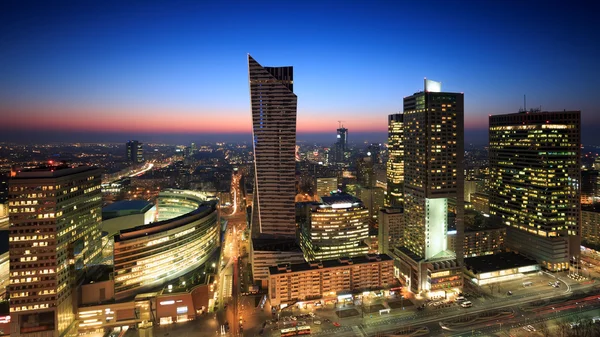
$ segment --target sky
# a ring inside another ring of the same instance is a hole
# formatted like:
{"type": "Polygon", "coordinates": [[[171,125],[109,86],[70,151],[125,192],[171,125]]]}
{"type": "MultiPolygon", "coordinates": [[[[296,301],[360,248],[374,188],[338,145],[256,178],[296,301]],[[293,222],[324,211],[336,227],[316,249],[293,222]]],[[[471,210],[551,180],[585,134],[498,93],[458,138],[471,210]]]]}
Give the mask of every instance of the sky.
{"type": "Polygon", "coordinates": [[[599,78],[600,22],[587,4],[576,1],[356,1],[102,1],[42,2],[5,0],[0,3],[0,141],[38,140],[43,141],[104,139],[118,141],[139,136],[151,141],[182,135],[191,138],[219,134],[251,134],[251,122],[247,62],[248,53],[264,66],[294,66],[294,90],[298,97],[297,130],[300,138],[320,133],[333,142],[340,119],[351,135],[379,134],[385,140],[388,114],[402,111],[402,98],[423,89],[423,77],[442,82],[442,91],[465,92],[465,138],[485,138],[489,115],[516,112],[524,106],[523,96],[527,94],[527,107],[540,107],[544,110],[582,110],[583,141],[600,145],[600,119],[597,83],[599,78]]]}

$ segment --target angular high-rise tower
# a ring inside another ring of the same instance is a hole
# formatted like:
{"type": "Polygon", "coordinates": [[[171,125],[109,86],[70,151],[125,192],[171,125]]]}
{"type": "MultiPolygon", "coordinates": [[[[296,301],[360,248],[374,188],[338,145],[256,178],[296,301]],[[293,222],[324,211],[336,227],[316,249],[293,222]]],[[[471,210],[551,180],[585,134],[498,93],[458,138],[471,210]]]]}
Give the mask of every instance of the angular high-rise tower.
{"type": "Polygon", "coordinates": [[[268,235],[282,237],[295,237],[296,233],[295,216],[295,154],[296,132],[297,97],[293,92],[293,67],[263,67],[248,54],[249,79],[252,116],[254,156],[255,166],[255,188],[256,196],[253,207],[253,212],[258,212],[253,215],[252,232],[254,237],[261,235],[268,235]]]}
{"type": "Polygon", "coordinates": [[[450,198],[456,201],[456,218],[457,242],[462,242],[464,205],[463,167],[464,145],[464,95],[460,93],[441,92],[441,83],[425,79],[425,90],[404,98],[404,112],[403,116],[404,130],[404,206],[405,228],[403,246],[395,250],[400,259],[399,273],[412,292],[428,292],[432,296],[443,294],[446,289],[462,287],[462,273],[461,268],[463,257],[461,244],[451,247],[447,246],[448,204],[450,198]]]}

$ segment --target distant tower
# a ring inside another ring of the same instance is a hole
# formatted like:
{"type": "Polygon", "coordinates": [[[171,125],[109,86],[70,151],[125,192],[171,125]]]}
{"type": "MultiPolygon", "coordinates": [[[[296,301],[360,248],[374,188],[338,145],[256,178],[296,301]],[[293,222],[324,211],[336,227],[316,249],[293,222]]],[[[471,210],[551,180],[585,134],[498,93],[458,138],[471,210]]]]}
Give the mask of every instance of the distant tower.
{"type": "Polygon", "coordinates": [[[295,237],[296,233],[295,212],[295,165],[296,131],[297,97],[293,91],[293,67],[263,67],[248,54],[250,93],[252,113],[255,174],[255,194],[253,212],[257,212],[253,218],[259,221],[252,224],[253,237],[262,234],[286,237],[295,237]]]}
{"type": "Polygon", "coordinates": [[[143,151],[143,144],[140,142],[136,140],[131,140],[126,143],[126,152],[127,160],[135,164],[141,163],[144,162],[143,151]]]}
{"type": "Polygon", "coordinates": [[[342,121],[339,121],[340,125],[337,131],[337,138],[335,146],[335,160],[337,163],[341,163],[345,162],[345,153],[347,150],[347,143],[348,129],[343,127],[342,121]]]}
{"type": "Polygon", "coordinates": [[[489,116],[489,150],[490,186],[489,201],[490,215],[501,221],[507,228],[506,245],[513,250],[535,259],[545,268],[552,271],[568,270],[569,260],[578,259],[580,250],[580,197],[581,179],[580,132],[581,128],[580,111],[535,112],[535,111],[489,116]]]}
{"type": "Polygon", "coordinates": [[[83,279],[85,268],[96,264],[101,251],[101,216],[102,196],[100,188],[101,182],[101,171],[96,168],[82,166],[73,168],[66,166],[53,166],[13,172],[9,182],[10,222],[10,287],[11,336],[67,336],[76,335],[76,314],[77,292],[75,288],[83,279]]]}
{"type": "Polygon", "coordinates": [[[404,117],[402,113],[388,115],[388,150],[387,175],[387,185],[386,206],[402,206],[404,199],[403,195],[404,175],[404,145],[403,141],[404,137],[404,117]]]}

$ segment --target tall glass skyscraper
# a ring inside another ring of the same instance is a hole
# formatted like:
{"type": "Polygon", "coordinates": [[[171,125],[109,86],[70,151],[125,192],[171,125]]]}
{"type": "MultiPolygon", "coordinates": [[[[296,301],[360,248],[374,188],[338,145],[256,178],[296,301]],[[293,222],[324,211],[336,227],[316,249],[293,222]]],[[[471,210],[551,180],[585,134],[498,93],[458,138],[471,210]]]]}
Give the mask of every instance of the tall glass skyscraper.
{"type": "Polygon", "coordinates": [[[404,134],[404,119],[402,113],[388,115],[388,151],[387,174],[387,185],[386,206],[402,206],[404,199],[403,195],[404,173],[404,146],[403,142],[404,134]]]}
{"type": "Polygon", "coordinates": [[[252,232],[255,237],[261,234],[286,237],[295,237],[296,233],[295,216],[295,158],[297,97],[293,92],[293,67],[263,67],[248,54],[249,80],[252,115],[256,198],[254,198],[252,232]]]}
{"type": "Polygon", "coordinates": [[[448,212],[448,202],[450,198],[456,200],[456,223],[458,242],[462,242],[464,205],[463,167],[464,147],[463,129],[464,117],[464,94],[441,92],[441,83],[425,79],[425,90],[404,98],[404,205],[405,227],[403,246],[396,250],[401,260],[399,272],[414,293],[426,291],[435,294],[451,288],[462,288],[462,246],[448,247],[447,242],[448,212]]]}
{"type": "Polygon", "coordinates": [[[569,259],[578,259],[580,247],[580,184],[581,180],[580,137],[580,111],[567,111],[549,112],[531,111],[489,117],[490,210],[490,214],[507,226],[507,246],[513,250],[537,260],[544,268],[554,271],[569,269],[569,259]]]}

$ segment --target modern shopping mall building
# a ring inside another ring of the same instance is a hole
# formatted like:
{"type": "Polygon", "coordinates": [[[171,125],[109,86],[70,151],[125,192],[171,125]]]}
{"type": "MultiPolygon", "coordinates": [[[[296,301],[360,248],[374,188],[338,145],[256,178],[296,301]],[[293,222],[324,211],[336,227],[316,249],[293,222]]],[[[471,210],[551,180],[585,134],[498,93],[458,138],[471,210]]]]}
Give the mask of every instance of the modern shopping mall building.
{"type": "Polygon", "coordinates": [[[197,315],[206,311],[213,296],[215,288],[215,281],[207,261],[217,261],[220,232],[217,202],[208,196],[198,192],[180,190],[167,190],[160,193],[157,200],[155,222],[147,223],[132,223],[131,227],[121,229],[109,239],[113,247],[113,266],[107,266],[104,271],[90,277],[81,287],[81,303],[78,314],[79,333],[103,334],[109,331],[126,329],[134,327],[140,329],[140,335],[145,335],[144,328],[157,324],[165,324],[194,319],[197,315]]]}

